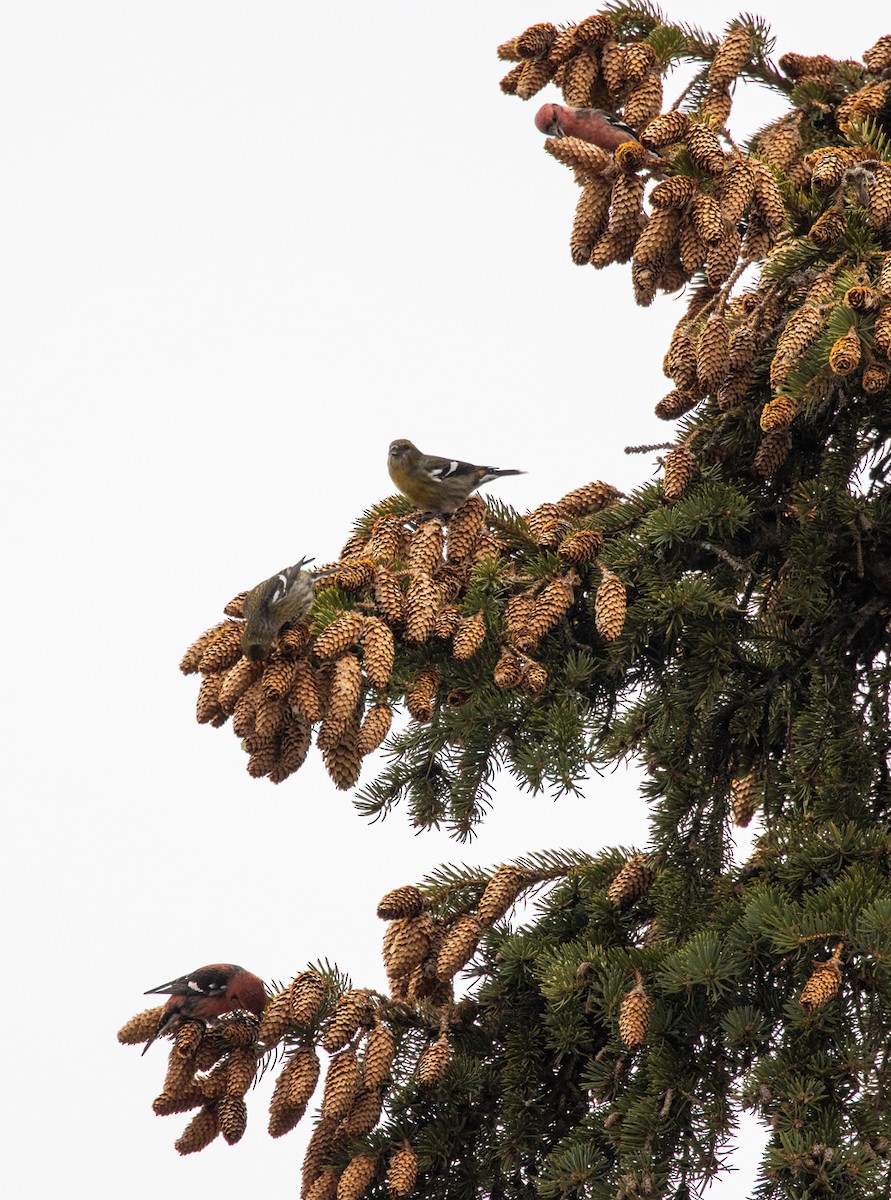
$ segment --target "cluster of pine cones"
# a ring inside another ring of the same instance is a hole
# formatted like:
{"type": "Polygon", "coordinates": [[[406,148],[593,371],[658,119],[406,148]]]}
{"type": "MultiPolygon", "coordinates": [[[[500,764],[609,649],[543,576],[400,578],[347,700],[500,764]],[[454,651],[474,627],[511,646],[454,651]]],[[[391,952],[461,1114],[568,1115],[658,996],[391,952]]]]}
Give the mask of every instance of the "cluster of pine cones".
{"type": "MultiPolygon", "coordinates": [[[[184,1023],[172,1041],[164,1083],[152,1106],[157,1115],[194,1112],[174,1146],[183,1155],[201,1151],[220,1135],[231,1145],[241,1140],[248,1120],[245,1096],[273,1054],[284,1053],[270,1102],[268,1132],[275,1139],[294,1129],[304,1116],[323,1072],[319,1050],[328,1055],[318,1120],[303,1157],[302,1200],[360,1200],[374,1181],[385,1181],[392,1200],[404,1200],[415,1190],[419,1167],[417,1154],[408,1139],[367,1140],[384,1118],[386,1094],[393,1085],[397,1053],[414,1057],[400,1062],[399,1077],[410,1074],[421,1098],[443,1084],[453,1059],[452,1030],[461,1024],[463,1001],[456,1005],[453,980],[474,954],[483,932],[505,916],[523,893],[542,882],[567,875],[572,866],[533,868],[506,863],[472,884],[471,899],[452,907],[449,916],[434,916],[427,896],[412,884],[396,888],[382,897],[376,912],[387,923],[382,952],[390,987],[389,997],[366,988],[346,988],[312,968],[304,971],[271,996],[260,1020],[245,1012],[227,1014],[210,1027],[197,1020],[184,1023]],[[398,1031],[419,1022],[428,1039],[419,1052],[398,1031]]],[[[626,1051],[637,1052],[648,1040],[653,1003],[645,988],[642,970],[634,969],[635,984],[620,1000],[614,1019],[619,1040],[626,1051]]],[[[606,899],[615,909],[626,911],[646,897],[658,874],[652,857],[638,852],[625,862],[606,888],[606,899]]],[[[804,1010],[815,1011],[830,1001],[841,986],[841,941],[829,959],[815,962],[798,999],[804,1010]]],[[[139,1045],[156,1036],[164,1008],[158,1005],[136,1015],[118,1031],[119,1042],[139,1045]]],[[[649,920],[641,945],[645,948],[664,937],[658,916],[649,920]]],[[[733,783],[742,803],[749,801],[747,780],[733,783]]]]}
{"type": "Polygon", "coordinates": [[[605,640],[618,638],[625,620],[625,585],[599,561],[604,539],[593,526],[593,515],[618,495],[608,484],[593,482],[516,520],[514,544],[499,540],[496,523],[481,497],[472,495],[445,525],[439,518],[419,521],[417,513],[404,514],[405,502],[397,496],[381,503],[364,519],[344,547],[334,575],[317,582],[316,618],[322,605],[329,619],[289,626],[277,634],[269,660],[256,662],[241,656],[243,593],[225,607],[228,619],[208,630],[188,649],[180,665],[182,672],[203,674],[197,705],[197,721],[219,726],[229,721],[249,756],[248,773],[280,782],[303,765],[316,727],[316,743],[335,786],[347,790],[357,782],[363,758],[379,746],[390,729],[393,699],[403,696],[414,720],[430,721],[438,697],[451,704],[465,703],[467,696],[443,688],[442,671],[429,660],[394,678],[397,649],[439,648],[451,645],[451,659],[460,663],[474,657],[488,640],[501,646],[493,677],[497,686],[539,696],[547,686],[547,669],[532,656],[539,642],[569,612],[583,571],[592,566],[601,573],[595,608],[596,626],[605,640]],[[468,608],[467,595],[481,564],[496,564],[505,598],[498,611],[468,608]],[[535,579],[522,571],[523,553],[538,555],[544,550],[554,553],[552,575],[535,579]],[[524,547],[516,549],[517,530],[524,547]]]}
{"type": "MultiPolygon", "coordinates": [[[[617,111],[640,135],[611,153],[573,137],[547,139],[547,152],[572,169],[581,191],[570,243],[573,261],[601,266],[629,260],[637,302],[648,306],[658,290],[672,291],[696,279],[687,312],[678,324],[663,366],[676,387],[655,406],[658,417],[673,420],[712,399],[719,419],[744,411],[746,397],[764,381],[766,348],[773,347],[769,368],[770,400],[760,399],[760,439],[751,466],[756,476],[769,477],[784,464],[792,444],[791,424],[798,413],[823,394],[827,374],[841,378],[857,375],[866,396],[887,392],[891,373],[891,151],[877,119],[887,128],[891,106],[891,35],[885,35],[856,62],[786,53],[779,61],[794,107],[755,136],[747,154],[723,130],[731,109],[731,88],[741,73],[755,70],[762,55],[753,25],[736,21],[712,54],[697,111],[661,111],[660,61],[649,42],[617,43],[613,19],[603,12],[567,29],[537,24],[499,49],[499,57],[520,61],[502,82],[502,89],[526,100],[551,80],[561,87],[566,104],[617,111]],[[745,267],[779,255],[810,257],[806,284],[791,296],[780,290],[778,263],[757,287],[731,300],[730,291],[745,267]],[[833,125],[851,145],[827,145],[819,130],[833,125]],[[857,233],[864,223],[869,241],[857,233]]],[[[686,494],[700,455],[689,441],[665,456],[664,495],[671,502],[686,494]]],[[[720,430],[709,448],[713,459],[721,440],[720,430]]]]}
{"type": "MultiPolygon", "coordinates": [[[[421,1092],[440,1085],[453,1057],[448,1032],[454,1011],[453,979],[473,954],[483,929],[503,918],[523,890],[542,878],[507,863],[486,880],[472,911],[455,912],[449,919],[431,917],[424,894],[412,884],[397,888],[382,897],[377,914],[388,923],[383,942],[384,962],[391,985],[390,999],[370,989],[350,988],[341,991],[315,969],[306,970],[270,998],[260,1021],[246,1013],[227,1014],[211,1027],[198,1020],[185,1022],[172,1040],[165,1080],[152,1108],[158,1116],[197,1110],[174,1146],[182,1155],[202,1150],[220,1135],[231,1145],[241,1139],[247,1123],[246,1095],[272,1052],[279,1048],[286,1052],[270,1103],[268,1133],[277,1138],[292,1130],[305,1114],[322,1072],[318,1048],[329,1054],[319,1117],[304,1160],[302,1196],[311,1200],[358,1200],[382,1167],[381,1155],[359,1152],[341,1169],[330,1161],[348,1142],[367,1136],[380,1122],[398,1041],[391,1026],[394,1009],[425,1007],[433,1034],[414,1062],[413,1076],[421,1092]]],[[[404,1140],[391,1146],[386,1167],[387,1187],[394,1200],[408,1196],[415,1184],[418,1160],[410,1144],[404,1140]]],[[[158,1005],[135,1015],[117,1032],[122,1044],[141,1044],[156,1036],[165,1007],[158,1005]]]]}

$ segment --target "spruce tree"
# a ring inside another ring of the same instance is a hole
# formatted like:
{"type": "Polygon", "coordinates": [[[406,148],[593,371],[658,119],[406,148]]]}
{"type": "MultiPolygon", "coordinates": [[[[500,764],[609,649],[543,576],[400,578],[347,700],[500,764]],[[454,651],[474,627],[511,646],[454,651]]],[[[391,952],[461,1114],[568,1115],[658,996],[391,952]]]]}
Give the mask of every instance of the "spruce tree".
{"type": "MultiPolygon", "coordinates": [[[[581,789],[591,768],[627,759],[643,765],[652,825],[647,847],[537,854],[482,870],[450,865],[381,899],[388,995],[354,985],[328,963],[307,968],[273,995],[261,1021],[236,1012],[207,1030],[188,1023],[176,1035],[156,1113],[195,1112],[176,1145],[183,1154],[242,1135],[254,1071],[271,1064],[277,1073],[269,1133],[281,1137],[303,1117],[324,1064],[324,1093],[304,1166],[302,1196],[316,1200],[419,1197],[690,1197],[721,1171],[739,1109],[754,1111],[769,1129],[757,1197],[886,1197],[891,1187],[891,871],[888,642],[891,611],[891,34],[853,61],[788,53],[773,63],[768,28],[750,15],[734,19],[720,37],[674,23],[650,4],[615,3],[575,26],[536,25],[501,46],[504,92],[526,101],[553,80],[569,105],[617,111],[636,134],[612,153],[574,137],[549,137],[545,147],[582,188],[569,242],[575,264],[626,263],[640,305],[683,287],[687,306],[664,357],[671,389],[655,409],[676,431],[665,449],[661,479],[625,495],[597,480],[524,514],[473,496],[445,523],[392,496],[360,517],[331,576],[318,581],[311,615],[280,630],[267,662],[241,658],[242,595],[184,657],[183,671],[202,673],[197,719],[235,727],[252,774],[280,783],[301,766],[314,739],[337,788],[353,788],[363,759],[385,741],[386,766],[356,797],[366,817],[404,806],[419,830],[446,823],[463,840],[485,815],[499,771],[557,795],[581,789]],[[728,124],[737,80],[757,81],[786,99],[787,112],[739,146],[728,124]],[[677,62],[694,64],[690,84],[667,112],[663,78],[677,62]],[[753,856],[734,866],[730,835],[760,814],[753,856]],[[539,903],[527,925],[510,924],[513,903],[534,894],[539,903]],[[397,706],[409,716],[386,741],[397,706]]],[[[157,1030],[158,1008],[129,1021],[119,1039],[140,1044],[157,1030]]]]}

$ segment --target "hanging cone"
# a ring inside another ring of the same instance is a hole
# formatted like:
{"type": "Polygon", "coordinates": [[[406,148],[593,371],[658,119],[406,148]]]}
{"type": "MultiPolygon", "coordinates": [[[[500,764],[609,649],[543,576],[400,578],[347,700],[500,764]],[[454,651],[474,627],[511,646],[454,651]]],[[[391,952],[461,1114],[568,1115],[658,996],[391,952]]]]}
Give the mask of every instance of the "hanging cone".
{"type": "Polygon", "coordinates": [[[620,1008],[619,1021],[620,1038],[626,1047],[633,1048],[641,1045],[645,1041],[650,1015],[651,1003],[643,987],[641,972],[635,971],[636,986],[625,995],[620,1008]]]}
{"type": "Polygon", "coordinates": [[[392,1152],[389,1159],[387,1175],[387,1185],[390,1196],[395,1200],[405,1200],[413,1191],[416,1181],[418,1165],[417,1158],[408,1140],[404,1140],[399,1147],[392,1152]]]}
{"type": "Polygon", "coordinates": [[[617,908],[625,908],[632,904],[649,889],[655,877],[655,873],[646,856],[638,854],[629,859],[614,878],[608,889],[608,898],[617,908]]]}
{"type": "Polygon", "coordinates": [[[807,1010],[812,1011],[823,1006],[837,994],[841,983],[841,970],[839,962],[844,943],[838,943],[830,959],[814,964],[811,975],[805,984],[799,997],[800,1005],[807,1010]]]}
{"type": "Polygon", "coordinates": [[[380,919],[391,920],[398,918],[411,918],[420,914],[424,906],[424,897],[418,888],[413,885],[405,885],[386,893],[377,906],[377,914],[380,919]]]}
{"type": "Polygon", "coordinates": [[[425,1087],[433,1087],[439,1084],[444,1077],[452,1058],[452,1053],[447,1038],[443,1035],[435,1042],[428,1045],[420,1055],[416,1069],[416,1077],[420,1086],[425,1087]]]}

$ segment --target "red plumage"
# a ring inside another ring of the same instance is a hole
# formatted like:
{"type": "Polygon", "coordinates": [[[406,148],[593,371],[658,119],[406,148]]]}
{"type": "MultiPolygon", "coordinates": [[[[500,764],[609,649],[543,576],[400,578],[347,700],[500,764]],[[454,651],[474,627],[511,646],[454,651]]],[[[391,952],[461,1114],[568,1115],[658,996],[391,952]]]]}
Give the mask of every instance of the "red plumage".
{"type": "Polygon", "coordinates": [[[145,995],[168,994],[169,998],[164,1006],[158,1029],[143,1049],[143,1054],[156,1038],[162,1035],[173,1036],[189,1019],[212,1023],[226,1013],[241,1010],[249,1011],[259,1017],[266,1006],[267,996],[263,983],[257,976],[236,964],[209,964],[167,983],[148,990],[145,995]]]}

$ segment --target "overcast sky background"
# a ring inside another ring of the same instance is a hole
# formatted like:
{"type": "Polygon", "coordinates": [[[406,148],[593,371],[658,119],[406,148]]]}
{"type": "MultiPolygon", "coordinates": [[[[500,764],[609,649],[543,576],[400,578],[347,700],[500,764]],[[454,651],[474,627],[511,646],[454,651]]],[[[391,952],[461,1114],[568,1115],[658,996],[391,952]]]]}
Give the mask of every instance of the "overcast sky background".
{"type": "MultiPolygon", "coordinates": [[[[634,307],[628,268],[574,268],[567,246],[577,192],[570,172],[545,156],[531,118],[555,88],[526,104],[500,94],[496,45],[537,20],[579,20],[593,9],[558,0],[314,5],[273,1],[0,2],[0,125],[3,141],[0,360],[6,408],[6,652],[5,1021],[5,1129],[15,1133],[0,1170],[19,1195],[230,1197],[250,1188],[295,1196],[308,1123],[277,1142],[265,1135],[269,1079],[250,1098],[246,1138],[181,1160],[171,1146],[188,1117],[155,1118],[149,1106],[163,1079],[165,1051],[118,1047],[115,1030],[146,1003],[144,989],[210,961],[233,960],[277,980],[326,955],[364,985],[384,987],[376,899],[448,860],[493,865],[535,848],[645,844],[646,817],[633,772],[592,779],[582,799],[527,797],[502,780],[493,811],[473,845],[457,846],[444,833],[414,836],[401,812],[369,828],[330,782],[316,754],[282,787],[250,779],[233,733],[194,724],[196,681],[178,675],[179,656],[233,595],[305,554],[335,558],[356,515],[392,490],[384,464],[388,441],[406,435],[428,451],[527,469],[496,488],[500,497],[525,509],[598,477],[628,490],[652,474],[653,460],[623,455],[623,446],[666,438],[652,405],[668,388],[660,360],[684,301],[661,297],[648,311],[634,307]]],[[[826,6],[776,0],[761,9],[776,33],[778,50],[857,57],[886,30],[873,5],[826,6]]],[[[739,100],[730,124],[740,139],[778,112],[771,98],[753,88],[739,100]]],[[[733,6],[676,0],[670,15],[718,30],[737,13],[733,6]]],[[[757,1135],[747,1126],[737,1174],[710,1195],[742,1198],[753,1175],[757,1135]]]]}

